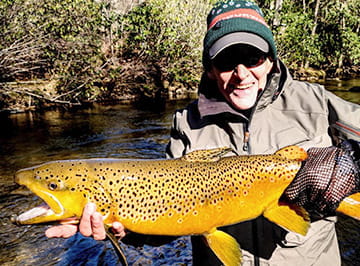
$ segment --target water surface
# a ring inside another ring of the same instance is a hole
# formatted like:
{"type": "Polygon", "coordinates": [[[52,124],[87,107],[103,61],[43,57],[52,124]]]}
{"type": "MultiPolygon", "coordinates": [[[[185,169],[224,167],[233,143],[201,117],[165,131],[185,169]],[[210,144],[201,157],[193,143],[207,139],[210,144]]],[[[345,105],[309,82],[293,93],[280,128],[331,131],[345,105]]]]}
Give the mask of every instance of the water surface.
{"type": "MultiPolygon", "coordinates": [[[[58,110],[34,113],[24,113],[0,117],[1,128],[0,137],[0,265],[52,265],[57,263],[62,255],[68,248],[64,239],[48,239],[43,235],[47,225],[27,226],[16,226],[10,223],[10,215],[16,214],[39,204],[39,199],[34,196],[11,194],[12,190],[16,187],[13,181],[13,176],[16,170],[35,165],[51,160],[104,157],[125,158],[141,158],[152,159],[164,157],[165,147],[169,138],[172,114],[178,108],[185,106],[190,101],[177,101],[155,106],[144,106],[140,108],[129,105],[102,106],[98,105],[92,108],[64,111],[58,110]]],[[[164,264],[189,264],[190,250],[185,239],[174,243],[165,250],[147,247],[143,249],[134,248],[130,251],[131,261],[140,263],[144,265],[157,261],[157,265],[164,264]]],[[[350,218],[341,216],[337,225],[344,265],[360,265],[359,257],[360,251],[360,223],[350,218]]],[[[345,88],[332,88],[339,96],[360,103],[359,93],[347,93],[345,88]]]]}

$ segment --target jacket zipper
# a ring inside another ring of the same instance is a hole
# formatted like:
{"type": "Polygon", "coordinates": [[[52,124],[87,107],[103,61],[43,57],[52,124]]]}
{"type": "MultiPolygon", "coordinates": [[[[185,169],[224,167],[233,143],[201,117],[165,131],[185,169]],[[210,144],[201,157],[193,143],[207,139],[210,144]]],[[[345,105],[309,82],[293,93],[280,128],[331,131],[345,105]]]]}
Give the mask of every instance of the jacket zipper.
{"type": "Polygon", "coordinates": [[[249,143],[250,133],[248,127],[249,123],[247,122],[243,124],[244,130],[243,128],[244,132],[243,149],[244,150],[242,151],[249,152],[249,143]]]}

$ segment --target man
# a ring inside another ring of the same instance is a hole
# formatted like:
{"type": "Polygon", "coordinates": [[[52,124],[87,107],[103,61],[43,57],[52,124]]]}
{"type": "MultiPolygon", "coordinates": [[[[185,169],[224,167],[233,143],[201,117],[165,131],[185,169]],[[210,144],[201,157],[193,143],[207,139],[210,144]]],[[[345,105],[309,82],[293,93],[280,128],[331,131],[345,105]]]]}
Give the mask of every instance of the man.
{"type": "MultiPolygon", "coordinates": [[[[204,41],[203,63],[205,69],[199,89],[199,99],[185,108],[175,113],[170,142],[167,148],[167,157],[179,157],[194,150],[227,146],[232,148],[234,154],[269,154],[285,146],[295,144],[307,149],[315,157],[330,154],[337,154],[319,162],[326,164],[336,164],[344,158],[342,153],[337,150],[323,148],[333,145],[339,138],[360,140],[360,106],[343,101],[320,86],[292,80],[287,68],[278,58],[273,36],[258,6],[250,1],[233,0],[218,2],[209,13],[207,21],[208,28],[204,41]],[[310,147],[318,147],[315,151],[310,147]]],[[[341,199],[359,189],[359,179],[356,171],[352,171],[344,190],[338,191],[341,195],[334,199],[332,191],[316,190],[316,182],[320,176],[307,174],[315,167],[305,164],[297,179],[299,185],[285,193],[284,198],[296,202],[302,197],[301,205],[315,208],[314,213],[320,212],[320,216],[314,216],[309,232],[305,237],[287,231],[261,217],[247,222],[221,228],[236,238],[243,250],[244,265],[340,265],[340,258],[335,229],[335,217],[330,216],[323,219],[321,212],[325,210],[330,213],[334,210],[341,199]],[[311,195],[307,195],[303,186],[304,180],[310,179],[311,195]],[[321,199],[316,206],[312,206],[310,198],[317,193],[316,198],[321,199]],[[327,198],[318,195],[331,195],[327,198]]],[[[101,216],[95,210],[95,206],[85,209],[79,231],[85,235],[100,239],[105,238],[101,216]]],[[[220,265],[218,259],[199,237],[192,237],[194,265],[220,265]]],[[[69,236],[76,232],[77,228],[61,226],[48,229],[47,236],[69,236]]],[[[341,174],[333,169],[321,174],[327,185],[334,182],[342,183],[341,174]]],[[[122,224],[117,223],[113,226],[119,234],[124,235],[122,224]]]]}

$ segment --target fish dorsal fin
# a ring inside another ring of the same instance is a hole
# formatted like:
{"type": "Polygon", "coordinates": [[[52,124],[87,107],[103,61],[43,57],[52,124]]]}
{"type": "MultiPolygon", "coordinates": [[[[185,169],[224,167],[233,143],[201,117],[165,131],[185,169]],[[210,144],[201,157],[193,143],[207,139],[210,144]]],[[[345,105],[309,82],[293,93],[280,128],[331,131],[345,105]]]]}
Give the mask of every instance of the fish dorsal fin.
{"type": "Polygon", "coordinates": [[[336,211],[349,216],[355,219],[360,220],[360,192],[357,192],[347,197],[340,202],[340,204],[336,210],[336,211]]]}
{"type": "Polygon", "coordinates": [[[275,154],[287,159],[299,161],[303,161],[307,159],[308,156],[306,151],[302,148],[298,146],[292,145],[294,146],[288,146],[281,149],[275,152],[275,154]]]}
{"type": "Polygon", "coordinates": [[[211,249],[225,266],[237,266],[241,265],[242,255],[240,247],[237,241],[233,237],[226,233],[215,228],[204,235],[208,244],[211,249]]]}
{"type": "Polygon", "coordinates": [[[308,214],[304,208],[295,205],[291,205],[275,201],[268,206],[263,215],[269,220],[277,224],[282,227],[294,232],[298,233],[305,236],[307,232],[310,225],[310,219],[308,214]]]}
{"type": "Polygon", "coordinates": [[[211,149],[203,150],[199,150],[193,151],[187,154],[180,158],[183,160],[191,162],[213,162],[217,161],[224,155],[230,152],[232,149],[227,147],[224,147],[220,148],[211,149]]]}

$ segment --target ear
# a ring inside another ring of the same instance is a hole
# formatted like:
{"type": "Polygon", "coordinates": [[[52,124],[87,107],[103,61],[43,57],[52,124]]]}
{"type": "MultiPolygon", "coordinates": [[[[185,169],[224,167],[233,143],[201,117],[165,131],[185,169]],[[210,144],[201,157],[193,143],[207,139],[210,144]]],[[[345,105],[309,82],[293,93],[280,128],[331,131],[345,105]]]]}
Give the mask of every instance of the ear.
{"type": "Polygon", "coordinates": [[[212,80],[215,80],[216,78],[214,73],[213,72],[213,67],[211,67],[211,69],[206,72],[208,78],[212,80]]]}

